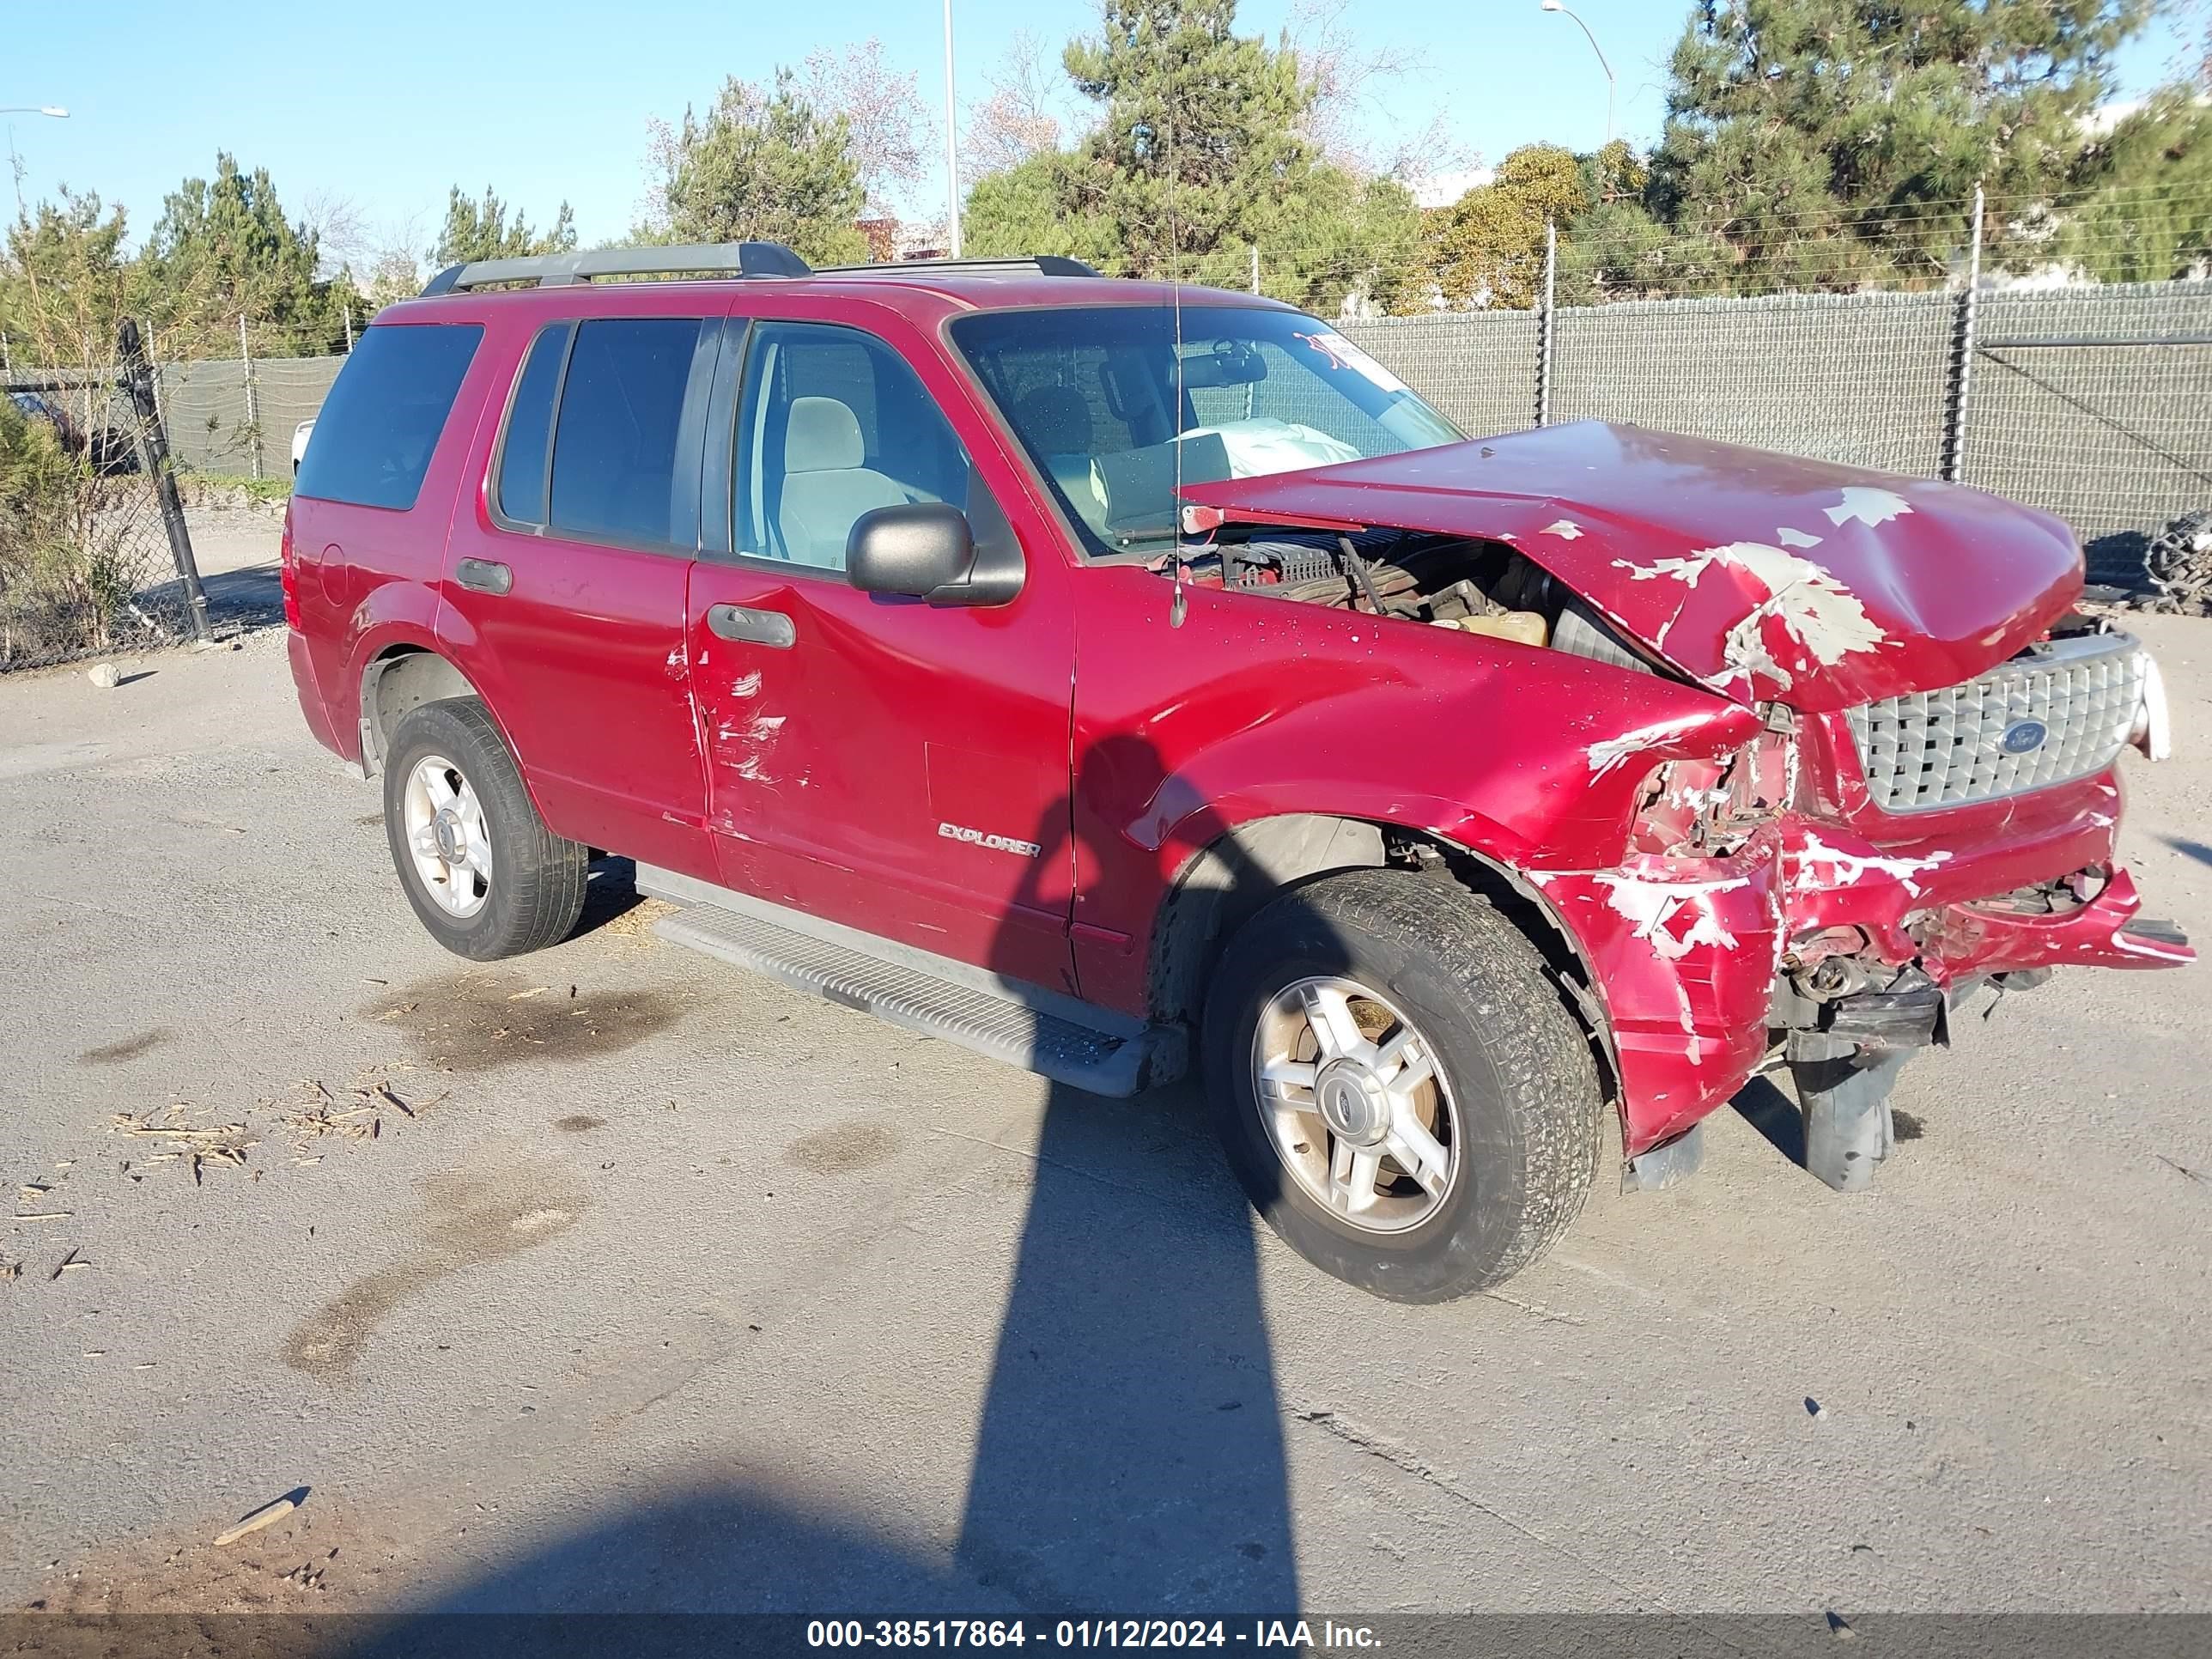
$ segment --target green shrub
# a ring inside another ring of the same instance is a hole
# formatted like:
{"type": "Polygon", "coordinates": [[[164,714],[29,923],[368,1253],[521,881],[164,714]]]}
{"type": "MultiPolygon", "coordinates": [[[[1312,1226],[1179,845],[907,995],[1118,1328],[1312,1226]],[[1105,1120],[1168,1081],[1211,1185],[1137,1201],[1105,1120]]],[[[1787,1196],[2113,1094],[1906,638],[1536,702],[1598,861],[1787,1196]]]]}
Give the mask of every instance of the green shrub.
{"type": "Polygon", "coordinates": [[[137,564],[130,553],[131,514],[117,507],[118,486],[98,477],[85,458],[68,453],[52,423],[27,417],[11,400],[0,397],[0,670],[107,648],[117,620],[132,608],[138,587],[137,564]]]}
{"type": "Polygon", "coordinates": [[[292,481],[287,477],[254,478],[249,476],[196,471],[177,473],[178,479],[188,505],[221,505],[224,496],[241,495],[255,501],[270,503],[289,501],[292,493],[292,481]]]}

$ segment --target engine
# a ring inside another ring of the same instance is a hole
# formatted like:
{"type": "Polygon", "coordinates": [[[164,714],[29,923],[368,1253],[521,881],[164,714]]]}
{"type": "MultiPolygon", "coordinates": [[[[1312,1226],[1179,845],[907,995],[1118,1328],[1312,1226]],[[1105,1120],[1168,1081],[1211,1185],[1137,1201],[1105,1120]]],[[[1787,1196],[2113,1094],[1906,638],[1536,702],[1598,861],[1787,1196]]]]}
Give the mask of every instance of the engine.
{"type": "Polygon", "coordinates": [[[1245,541],[1218,541],[1211,550],[1224,586],[1301,602],[1369,613],[1560,650],[1639,672],[1656,672],[1652,664],[1616,635],[1594,611],[1542,568],[1505,544],[1389,529],[1344,533],[1295,530],[1263,532],[1245,541]]]}

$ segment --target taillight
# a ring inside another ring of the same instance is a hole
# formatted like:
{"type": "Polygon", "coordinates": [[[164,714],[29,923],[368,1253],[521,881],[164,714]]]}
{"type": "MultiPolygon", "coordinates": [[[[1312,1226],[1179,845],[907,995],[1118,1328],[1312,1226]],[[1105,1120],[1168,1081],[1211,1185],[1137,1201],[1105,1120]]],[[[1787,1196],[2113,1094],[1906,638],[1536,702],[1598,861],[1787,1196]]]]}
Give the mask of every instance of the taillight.
{"type": "Polygon", "coordinates": [[[292,507],[289,502],[285,511],[280,543],[280,581],[284,619],[288,627],[296,631],[302,629],[302,618],[297,592],[297,574],[294,548],[292,507]]]}

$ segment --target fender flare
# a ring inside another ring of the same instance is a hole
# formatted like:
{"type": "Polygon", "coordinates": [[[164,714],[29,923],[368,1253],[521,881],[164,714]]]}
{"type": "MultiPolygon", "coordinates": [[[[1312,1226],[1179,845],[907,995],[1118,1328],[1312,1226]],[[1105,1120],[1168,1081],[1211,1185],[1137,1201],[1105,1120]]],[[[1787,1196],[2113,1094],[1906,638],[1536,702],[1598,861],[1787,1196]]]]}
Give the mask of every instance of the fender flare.
{"type": "Polygon", "coordinates": [[[465,696],[482,703],[522,771],[527,786],[528,772],[505,724],[471,678],[433,642],[401,635],[387,636],[362,665],[356,714],[362,775],[373,779],[380,770],[386,736],[409,711],[427,702],[465,696]]]}
{"type": "Polygon", "coordinates": [[[1148,997],[1153,1018],[1183,1024],[1197,1018],[1206,970],[1235,927],[1271,897],[1309,880],[1344,869],[1384,866],[1390,838],[1430,848],[1460,884],[1501,905],[1539,951],[1559,982],[1563,999],[1598,1051],[1604,1083],[1623,1133],[1627,1126],[1611,1012],[1587,946],[1547,894],[1496,853],[1437,831],[1352,815],[1289,811],[1247,819],[1224,830],[1186,857],[1155,911],[1149,948],[1148,997]]]}

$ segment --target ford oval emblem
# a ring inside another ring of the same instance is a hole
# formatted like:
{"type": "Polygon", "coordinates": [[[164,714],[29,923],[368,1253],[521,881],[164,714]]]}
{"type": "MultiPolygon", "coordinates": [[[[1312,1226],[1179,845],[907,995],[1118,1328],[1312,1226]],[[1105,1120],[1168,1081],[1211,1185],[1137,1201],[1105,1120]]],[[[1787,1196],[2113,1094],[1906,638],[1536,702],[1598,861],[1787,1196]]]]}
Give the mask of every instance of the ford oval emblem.
{"type": "Polygon", "coordinates": [[[2007,755],[2023,756],[2034,752],[2043,745],[2049,734],[2045,723],[2033,720],[2021,720],[2008,725],[2002,733],[1999,747],[2007,755]]]}

